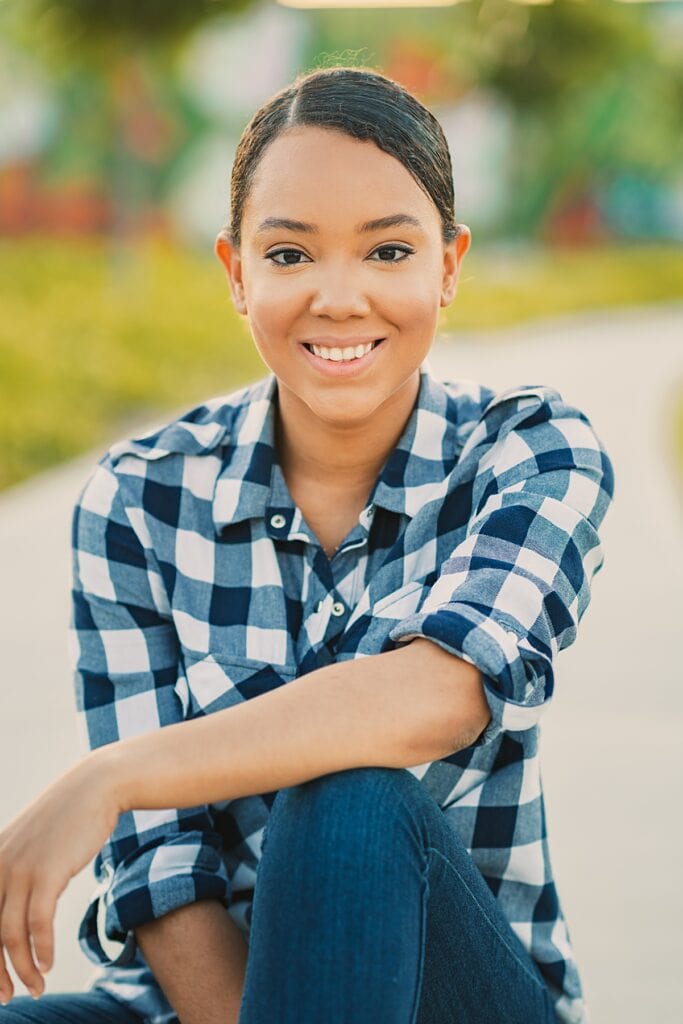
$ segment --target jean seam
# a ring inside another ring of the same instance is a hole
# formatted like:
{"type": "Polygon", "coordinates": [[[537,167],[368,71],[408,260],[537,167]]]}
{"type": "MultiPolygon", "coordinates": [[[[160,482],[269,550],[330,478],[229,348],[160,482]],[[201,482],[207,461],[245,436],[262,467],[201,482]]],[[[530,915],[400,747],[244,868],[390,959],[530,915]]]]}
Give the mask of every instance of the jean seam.
{"type": "Polygon", "coordinates": [[[416,1024],[418,1017],[422,993],[426,947],[426,927],[428,907],[430,895],[429,875],[430,865],[429,849],[428,849],[421,877],[423,885],[421,904],[419,953],[418,974],[416,988],[410,1020],[410,1024],[416,1024]]]}
{"type": "Polygon", "coordinates": [[[495,923],[490,917],[469,885],[456,866],[440,851],[432,847],[427,847],[428,851],[433,853],[438,856],[450,866],[470,895],[472,899],[482,915],[488,923],[499,940],[513,957],[532,982],[543,992],[547,992],[547,986],[533,974],[519,957],[517,953],[508,943],[506,939],[500,932],[495,923]]]}

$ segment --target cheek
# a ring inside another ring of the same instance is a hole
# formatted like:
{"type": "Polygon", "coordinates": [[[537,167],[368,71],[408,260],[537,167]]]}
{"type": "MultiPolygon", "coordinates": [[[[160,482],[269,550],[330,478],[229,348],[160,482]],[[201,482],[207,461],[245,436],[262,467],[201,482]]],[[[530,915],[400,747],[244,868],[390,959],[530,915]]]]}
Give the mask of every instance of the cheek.
{"type": "Polygon", "coordinates": [[[293,289],[282,286],[281,282],[264,280],[257,283],[247,294],[247,304],[248,316],[255,339],[267,346],[269,340],[274,341],[276,337],[288,331],[290,325],[300,314],[301,303],[293,289]]]}
{"type": "Polygon", "coordinates": [[[403,334],[420,334],[426,331],[431,332],[438,318],[440,293],[435,290],[433,278],[411,282],[411,286],[398,289],[391,305],[391,318],[403,334]]]}
{"type": "Polygon", "coordinates": [[[422,253],[415,257],[416,261],[402,270],[378,275],[382,280],[378,282],[376,293],[377,306],[381,303],[388,316],[405,332],[422,330],[435,321],[440,307],[441,279],[440,266],[430,253],[422,253]]]}

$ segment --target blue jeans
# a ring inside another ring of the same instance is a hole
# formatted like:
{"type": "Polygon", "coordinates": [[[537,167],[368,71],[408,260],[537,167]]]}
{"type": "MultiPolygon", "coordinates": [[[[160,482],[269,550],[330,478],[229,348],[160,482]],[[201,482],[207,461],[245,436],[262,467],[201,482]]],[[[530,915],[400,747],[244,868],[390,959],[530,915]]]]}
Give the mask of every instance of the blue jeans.
{"type": "MultiPolygon", "coordinates": [[[[277,791],[264,833],[254,898],[246,976],[238,1024],[557,1024],[549,992],[535,962],[517,937],[472,859],[426,788],[408,770],[371,767],[337,772],[277,791]]],[[[0,1024],[35,1021],[56,1024],[135,1024],[123,1005],[120,1016],[49,1016],[49,1002],[59,996],[46,996],[35,1002],[27,997],[11,1001],[6,1010],[21,1004],[26,1016],[0,1018],[0,1024]]],[[[85,1004],[94,992],[60,997],[85,1004]]]]}
{"type": "Polygon", "coordinates": [[[42,1024],[141,1024],[141,1018],[129,1010],[121,1003],[104,992],[89,991],[80,993],[46,994],[35,1000],[28,996],[16,996],[4,1007],[0,1006],[0,1023],[5,1024],[33,1024],[38,1021],[42,1024]]]}
{"type": "Polygon", "coordinates": [[[367,767],[333,773],[277,792],[266,826],[254,897],[249,953],[239,1024],[429,1024],[558,1024],[541,972],[514,932],[468,852],[423,784],[407,769],[367,767]]]}

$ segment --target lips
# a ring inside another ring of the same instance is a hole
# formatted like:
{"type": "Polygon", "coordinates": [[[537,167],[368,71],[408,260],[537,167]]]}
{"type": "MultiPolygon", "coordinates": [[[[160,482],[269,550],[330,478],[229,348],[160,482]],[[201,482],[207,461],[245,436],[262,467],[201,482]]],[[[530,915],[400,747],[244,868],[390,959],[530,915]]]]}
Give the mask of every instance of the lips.
{"type": "MultiPolygon", "coordinates": [[[[386,347],[386,338],[376,339],[372,349],[365,356],[348,360],[335,360],[315,355],[309,347],[309,343],[302,342],[300,347],[303,355],[313,368],[321,374],[336,377],[346,377],[357,376],[365,372],[383,352],[386,347]]],[[[344,348],[340,345],[335,347],[344,348]]]]}

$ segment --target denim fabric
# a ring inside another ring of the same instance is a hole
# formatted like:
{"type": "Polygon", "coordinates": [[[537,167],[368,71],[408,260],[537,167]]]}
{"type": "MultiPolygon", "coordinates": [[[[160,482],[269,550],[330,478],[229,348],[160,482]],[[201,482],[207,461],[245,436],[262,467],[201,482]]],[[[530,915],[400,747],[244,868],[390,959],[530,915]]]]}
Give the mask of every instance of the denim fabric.
{"type": "Polygon", "coordinates": [[[248,960],[239,1024],[497,1024],[557,1024],[551,998],[535,962],[516,935],[461,840],[447,826],[440,808],[418,780],[406,769],[367,767],[338,772],[278,791],[266,829],[255,892],[248,960]]]}
{"type": "Polygon", "coordinates": [[[91,991],[87,992],[58,994],[47,994],[35,1000],[28,996],[17,996],[5,1007],[0,1006],[0,1021],[4,1024],[139,1024],[142,1019],[123,1004],[105,993],[91,991]]]}

